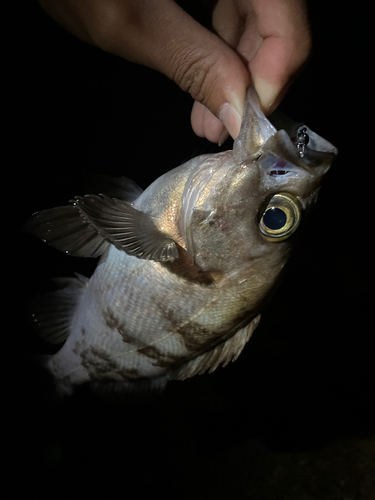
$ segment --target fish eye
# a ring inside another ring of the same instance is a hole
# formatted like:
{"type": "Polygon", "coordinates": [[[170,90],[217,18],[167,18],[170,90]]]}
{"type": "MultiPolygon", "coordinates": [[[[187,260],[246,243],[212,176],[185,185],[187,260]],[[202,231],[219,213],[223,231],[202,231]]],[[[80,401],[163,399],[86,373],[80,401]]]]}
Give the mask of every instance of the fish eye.
{"type": "Polygon", "coordinates": [[[259,225],[261,232],[266,239],[270,241],[280,241],[285,239],[288,237],[295,231],[299,224],[301,216],[301,209],[298,201],[296,197],[288,193],[278,193],[271,198],[266,207],[262,215],[259,225]]]}

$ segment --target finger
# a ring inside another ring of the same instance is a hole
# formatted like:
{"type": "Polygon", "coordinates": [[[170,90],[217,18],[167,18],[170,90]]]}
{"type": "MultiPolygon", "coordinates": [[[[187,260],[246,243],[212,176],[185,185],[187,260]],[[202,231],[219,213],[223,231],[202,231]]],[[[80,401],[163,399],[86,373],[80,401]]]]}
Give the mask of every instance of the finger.
{"type": "Polygon", "coordinates": [[[255,87],[258,93],[262,107],[268,114],[274,110],[281,101],[297,73],[302,67],[307,58],[300,56],[299,49],[294,46],[293,42],[286,40],[282,42],[274,38],[269,38],[263,42],[256,55],[249,65],[253,78],[255,87]]]}
{"type": "MultiPolygon", "coordinates": [[[[252,0],[249,12],[249,18],[256,24],[255,29],[249,21],[238,45],[238,51],[249,62],[249,66],[256,89],[260,98],[263,109],[270,112],[277,106],[298,71],[302,68],[308,57],[311,47],[311,37],[304,0],[285,0],[281,2],[277,0],[252,0]]],[[[241,0],[242,7],[248,4],[248,0],[241,0]]]]}
{"type": "Polygon", "coordinates": [[[219,147],[229,136],[229,134],[220,120],[215,116],[204,106],[200,102],[195,101],[192,109],[191,120],[192,127],[195,133],[200,137],[204,137],[214,143],[218,143],[219,147]]]}
{"type": "Polygon", "coordinates": [[[241,7],[236,0],[218,0],[213,10],[212,17],[212,26],[214,30],[232,49],[237,50],[242,35],[245,30],[245,26],[249,23],[252,8],[251,5],[251,1],[247,1],[247,3],[240,13],[239,7],[241,7]]]}

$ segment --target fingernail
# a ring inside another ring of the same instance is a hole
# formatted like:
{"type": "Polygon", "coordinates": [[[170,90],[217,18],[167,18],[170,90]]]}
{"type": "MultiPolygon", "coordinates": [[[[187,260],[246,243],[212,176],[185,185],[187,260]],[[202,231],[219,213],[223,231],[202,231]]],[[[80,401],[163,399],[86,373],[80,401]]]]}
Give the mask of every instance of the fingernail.
{"type": "Polygon", "coordinates": [[[225,129],[224,129],[219,138],[218,145],[219,148],[229,137],[229,134],[227,130],[225,129]]]}
{"type": "Polygon", "coordinates": [[[229,103],[224,103],[219,110],[218,116],[221,121],[224,125],[229,134],[230,134],[234,140],[238,135],[240,131],[241,123],[241,117],[237,110],[229,103]]]}
{"type": "Polygon", "coordinates": [[[260,100],[261,107],[265,112],[269,111],[278,96],[279,92],[279,88],[262,79],[258,77],[256,79],[254,76],[254,84],[260,100]]]}

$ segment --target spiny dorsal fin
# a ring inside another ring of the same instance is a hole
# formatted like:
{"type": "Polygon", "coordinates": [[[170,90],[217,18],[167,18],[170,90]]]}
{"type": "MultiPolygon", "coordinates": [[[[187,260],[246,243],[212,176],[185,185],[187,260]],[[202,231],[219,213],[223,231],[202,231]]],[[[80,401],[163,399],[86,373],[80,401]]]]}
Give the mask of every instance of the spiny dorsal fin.
{"type": "Polygon", "coordinates": [[[87,176],[85,183],[85,192],[97,194],[99,193],[103,193],[110,197],[125,201],[129,203],[134,201],[142,194],[143,190],[133,181],[124,176],[118,177],[114,177],[103,174],[95,173],[87,176]]]}
{"type": "Polygon", "coordinates": [[[184,364],[180,367],[172,374],[171,379],[179,380],[183,380],[208,371],[211,373],[218,368],[221,363],[224,368],[230,361],[235,361],[238,357],[251,336],[253,332],[259,323],[261,315],[258,315],[245,327],[240,330],[228,340],[217,346],[213,349],[199,356],[184,364]]]}
{"type": "Polygon", "coordinates": [[[150,216],[140,211],[123,201],[102,194],[98,195],[87,195],[83,197],[75,197],[72,203],[103,238],[107,240],[117,248],[124,251],[130,255],[143,259],[148,259],[163,262],[173,262],[178,256],[178,250],[176,244],[173,240],[158,229],[150,216]]]}

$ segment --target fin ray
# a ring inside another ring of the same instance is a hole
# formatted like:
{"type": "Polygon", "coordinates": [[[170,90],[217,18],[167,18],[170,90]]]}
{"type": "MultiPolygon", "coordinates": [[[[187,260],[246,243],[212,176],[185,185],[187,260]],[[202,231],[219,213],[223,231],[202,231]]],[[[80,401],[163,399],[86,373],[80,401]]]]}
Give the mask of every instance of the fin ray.
{"type": "Polygon", "coordinates": [[[160,231],[156,226],[150,216],[136,209],[122,200],[111,198],[103,194],[97,195],[87,195],[83,197],[76,197],[72,202],[78,209],[83,217],[88,221],[103,238],[107,240],[117,248],[124,251],[130,255],[143,259],[148,259],[163,262],[173,262],[178,256],[178,251],[177,246],[173,239],[160,231]]]}
{"type": "Polygon", "coordinates": [[[35,236],[41,239],[54,248],[70,255],[78,257],[98,257],[103,253],[109,245],[83,217],[81,217],[79,211],[71,205],[44,210],[34,213],[30,219],[26,224],[25,229],[35,236]]]}

